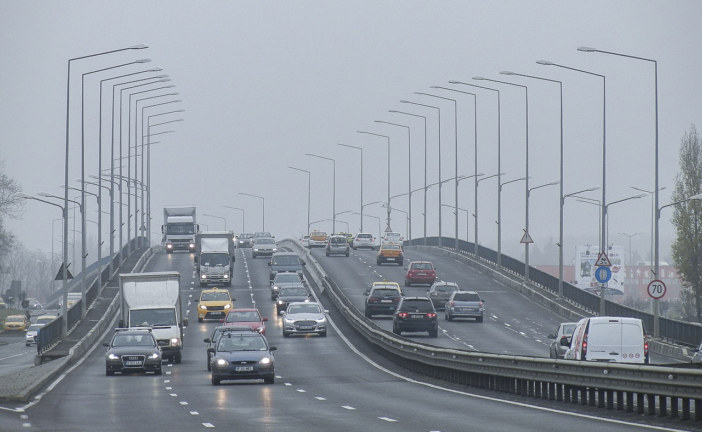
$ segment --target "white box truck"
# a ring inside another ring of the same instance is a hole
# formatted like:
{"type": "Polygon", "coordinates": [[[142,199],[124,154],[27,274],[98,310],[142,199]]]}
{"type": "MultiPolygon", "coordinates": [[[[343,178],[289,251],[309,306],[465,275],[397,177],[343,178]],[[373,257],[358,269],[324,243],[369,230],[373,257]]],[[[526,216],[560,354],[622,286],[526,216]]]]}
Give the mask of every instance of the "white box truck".
{"type": "Polygon", "coordinates": [[[183,327],[188,325],[188,319],[183,317],[183,313],[180,295],[180,275],[177,271],[163,272],[132,273],[120,274],[120,284],[121,312],[119,324],[120,328],[137,327],[150,327],[163,353],[163,358],[171,358],[177,363],[181,363],[183,343],[183,327]]]}
{"type": "Polygon", "coordinates": [[[199,229],[196,220],[196,206],[169,206],[164,208],[164,223],[162,226],[163,239],[162,240],[163,245],[166,249],[167,253],[171,253],[175,250],[185,250],[189,252],[195,252],[195,237],[199,229]]]}
{"type": "Polygon", "coordinates": [[[195,263],[201,286],[206,286],[209,284],[215,284],[231,286],[231,279],[233,275],[233,264],[235,260],[235,252],[236,252],[233,232],[227,231],[208,231],[199,233],[196,235],[196,246],[195,263]]]}

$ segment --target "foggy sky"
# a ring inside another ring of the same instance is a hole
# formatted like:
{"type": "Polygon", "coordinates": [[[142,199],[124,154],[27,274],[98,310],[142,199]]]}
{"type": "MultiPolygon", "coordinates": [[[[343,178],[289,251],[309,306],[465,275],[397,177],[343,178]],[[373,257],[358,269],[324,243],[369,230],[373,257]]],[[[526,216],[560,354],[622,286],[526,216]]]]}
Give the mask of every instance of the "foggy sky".
{"type": "MultiPolygon", "coordinates": [[[[151,139],[152,240],[159,241],[163,206],[196,204],[202,229],[218,230],[225,228],[222,219],[203,216],[204,212],[227,218],[227,229],[241,231],[241,214],[222,205],[245,208],[246,232],[262,229],[261,201],[238,192],[265,196],[265,228],[279,238],[297,237],[307,229],[307,175],[289,169],[290,165],[311,171],[311,221],[332,218],[332,163],[306,156],[309,152],[336,159],[336,212],[359,211],[359,152],[336,145],[340,143],[363,147],[364,202],[385,201],[387,197],[387,147],[384,139],[356,133],[358,129],[391,136],[391,195],[408,192],[406,128],[377,124],[376,119],[411,126],[412,189],[424,187],[424,128],[420,118],[388,113],[397,109],[427,116],[427,183],[438,182],[439,144],[436,110],[398,102],[403,99],[441,107],[441,170],[443,179],[455,177],[455,124],[453,102],[412,94],[420,91],[458,100],[458,175],[474,175],[473,96],[429,88],[444,86],[477,94],[478,173],[497,174],[497,102],[493,91],[447,84],[449,80],[471,81],[475,75],[529,86],[530,187],[559,180],[559,94],[556,84],[498,74],[505,70],[563,81],[564,193],[602,185],[602,79],[534,62],[546,60],[606,76],[607,202],[638,194],[631,187],[654,190],[654,66],[651,63],[576,50],[581,45],[658,60],[660,205],[668,203],[677,173],[680,138],[693,123],[700,127],[702,58],[698,55],[702,6],[698,1],[456,1],[456,2],[378,1],[369,2],[4,1],[0,6],[0,160],[26,193],[64,194],[67,59],[144,43],[148,50],[128,51],[72,63],[69,182],[80,188],[81,74],[147,57],[151,63],[85,76],[85,176],[98,173],[99,80],[153,67],[163,68],[182,102],[148,110],[152,114],[180,108],[186,112],[159,117],[159,122],[182,118],[184,121],[152,128],[152,132],[174,130],[151,139]]],[[[474,84],[497,88],[501,93],[501,157],[504,182],[525,176],[525,104],[523,89],[478,80],[474,84]]],[[[609,242],[628,247],[628,239],[619,233],[639,234],[632,238],[632,248],[646,259],[651,245],[651,199],[648,197],[609,207],[609,242]]],[[[532,192],[530,200],[530,233],[535,247],[552,252],[558,239],[559,186],[550,186],[532,192]]],[[[58,208],[27,200],[21,220],[9,220],[8,227],[26,247],[50,252],[52,246],[52,221],[60,217],[58,208]]],[[[525,182],[504,186],[502,215],[503,252],[519,257],[523,250],[519,243],[525,226],[525,182]]],[[[566,199],[565,251],[567,261],[578,244],[598,244],[598,207],[566,199]]],[[[497,249],[497,182],[494,178],[479,183],[479,239],[482,244],[497,249]]],[[[438,188],[432,187],[428,195],[428,235],[438,235],[438,188]]],[[[103,168],[109,167],[109,90],[103,93],[103,168]]],[[[459,206],[475,214],[472,179],[459,183],[459,206]]],[[[413,236],[422,236],[423,193],[413,193],[413,236]]],[[[662,258],[669,256],[672,208],[662,211],[662,258]]],[[[451,209],[443,207],[443,236],[454,236],[454,217],[451,209]]],[[[445,182],[442,203],[454,205],[454,182],[445,182]]],[[[349,231],[358,232],[359,217],[347,213],[337,219],[349,222],[349,231]]],[[[393,229],[405,233],[404,213],[393,212],[393,229]]],[[[97,221],[95,197],[86,197],[88,220],[97,221]]],[[[459,237],[466,238],[466,211],[459,211],[459,237]]],[[[60,250],[61,222],[54,222],[54,251],[60,250]]],[[[386,210],[378,205],[365,207],[365,212],[383,218],[386,210]]],[[[392,200],[393,207],[408,211],[407,196],[392,200]]],[[[103,215],[104,254],[107,251],[108,215],[103,215]]],[[[365,231],[377,232],[377,221],[366,218],[365,231]]],[[[96,224],[87,224],[91,244],[96,243],[96,224]]],[[[331,232],[331,221],[313,226],[331,232]]],[[[469,226],[469,239],[474,240],[472,215],[469,226]]],[[[125,137],[127,111],[122,112],[125,137]]],[[[601,199],[601,190],[587,195],[601,199]]]]}

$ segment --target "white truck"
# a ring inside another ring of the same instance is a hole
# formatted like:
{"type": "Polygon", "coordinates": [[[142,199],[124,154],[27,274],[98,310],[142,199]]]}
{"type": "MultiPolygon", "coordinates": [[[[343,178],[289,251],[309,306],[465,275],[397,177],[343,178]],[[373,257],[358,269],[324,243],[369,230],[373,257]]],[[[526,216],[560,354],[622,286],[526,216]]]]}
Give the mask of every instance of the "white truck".
{"type": "Polygon", "coordinates": [[[196,246],[195,263],[200,282],[200,286],[206,286],[209,284],[215,284],[231,286],[231,281],[233,274],[233,264],[235,260],[235,251],[234,234],[230,231],[207,231],[198,233],[196,237],[196,246]]]}
{"type": "Polygon", "coordinates": [[[171,253],[175,250],[186,250],[189,252],[195,252],[195,237],[199,229],[196,219],[196,206],[169,206],[164,208],[164,223],[162,226],[163,237],[162,242],[166,249],[167,253],[171,253]]]}
{"type": "Polygon", "coordinates": [[[181,363],[183,343],[183,327],[188,325],[188,319],[183,317],[183,313],[180,292],[180,273],[174,271],[164,272],[130,273],[120,274],[120,284],[121,312],[119,324],[120,328],[139,327],[150,327],[163,353],[163,358],[171,358],[177,363],[181,363]]]}

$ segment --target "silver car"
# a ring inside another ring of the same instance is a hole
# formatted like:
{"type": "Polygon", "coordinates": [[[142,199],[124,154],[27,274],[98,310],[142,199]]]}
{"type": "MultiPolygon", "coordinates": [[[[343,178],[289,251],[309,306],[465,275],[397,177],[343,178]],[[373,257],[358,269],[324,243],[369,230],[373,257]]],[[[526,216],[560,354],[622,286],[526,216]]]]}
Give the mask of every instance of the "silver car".
{"type": "Polygon", "coordinates": [[[358,233],[353,240],[351,245],[354,250],[361,248],[368,248],[375,251],[378,247],[375,239],[372,234],[368,233],[358,233]]]}
{"type": "Polygon", "coordinates": [[[36,339],[38,335],[39,330],[45,325],[43,324],[31,324],[27,331],[25,335],[26,345],[27,346],[38,343],[36,339]]]}
{"type": "Polygon", "coordinates": [[[326,248],[326,257],[335,254],[340,254],[349,257],[349,248],[346,236],[334,235],[329,237],[326,248]]]}
{"type": "Polygon", "coordinates": [[[577,323],[575,322],[568,322],[564,323],[561,323],[558,328],[556,333],[548,335],[548,338],[553,340],[550,345],[550,358],[559,359],[563,359],[566,352],[569,347],[572,335],[577,323]]]}
{"type": "Polygon", "coordinates": [[[277,245],[275,239],[271,238],[262,237],[258,238],[254,238],[252,245],[252,258],[256,258],[259,256],[272,256],[273,253],[277,252],[277,245]]]}
{"type": "Polygon", "coordinates": [[[451,294],[445,306],[445,320],[450,321],[456,318],[474,318],[478,322],[483,322],[483,318],[485,309],[484,306],[485,300],[482,299],[477,292],[471,291],[456,291],[451,294]]]}
{"type": "Polygon", "coordinates": [[[327,336],[327,326],[326,311],[322,308],[320,304],[313,302],[293,302],[288,305],[283,318],[283,336],[288,337],[293,334],[306,334],[315,333],[323,337],[327,336]]]}

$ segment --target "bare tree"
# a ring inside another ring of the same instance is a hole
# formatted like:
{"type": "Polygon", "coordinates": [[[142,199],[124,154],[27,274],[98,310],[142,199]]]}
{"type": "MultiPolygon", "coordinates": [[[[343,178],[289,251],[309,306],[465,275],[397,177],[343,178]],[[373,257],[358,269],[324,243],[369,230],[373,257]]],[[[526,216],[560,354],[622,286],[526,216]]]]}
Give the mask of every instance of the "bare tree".
{"type": "MultiPolygon", "coordinates": [[[[672,246],[673,257],[683,285],[684,292],[682,296],[683,310],[687,312],[689,318],[695,317],[698,322],[702,322],[702,207],[698,200],[676,204],[673,216],[673,222],[678,236],[672,246]]],[[[674,192],[672,198],[673,202],[683,201],[702,192],[702,145],[694,124],[681,140],[680,153],[680,171],[677,176],[674,192]]]]}
{"type": "Polygon", "coordinates": [[[4,162],[0,161],[0,269],[4,269],[3,265],[8,254],[12,249],[15,239],[13,235],[5,229],[4,220],[7,218],[15,218],[19,217],[23,202],[22,198],[17,195],[21,192],[21,187],[11,178],[6,174],[5,169],[4,162]]]}

